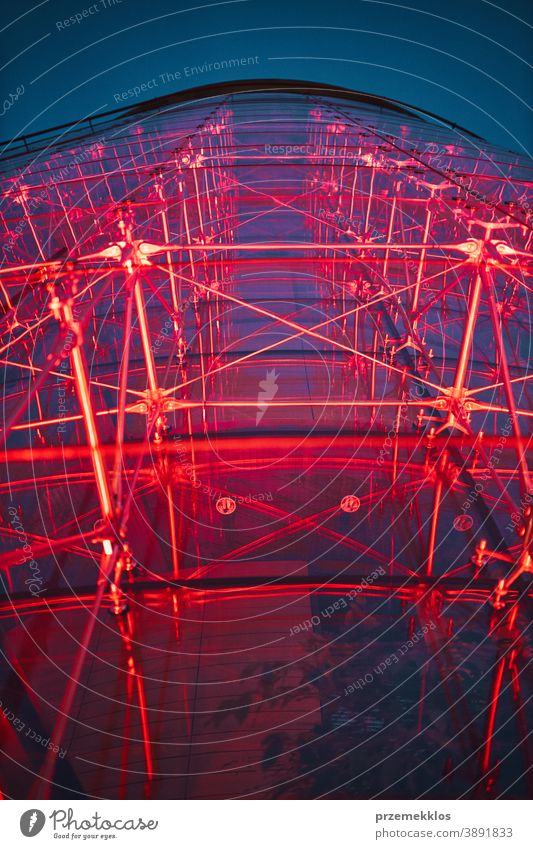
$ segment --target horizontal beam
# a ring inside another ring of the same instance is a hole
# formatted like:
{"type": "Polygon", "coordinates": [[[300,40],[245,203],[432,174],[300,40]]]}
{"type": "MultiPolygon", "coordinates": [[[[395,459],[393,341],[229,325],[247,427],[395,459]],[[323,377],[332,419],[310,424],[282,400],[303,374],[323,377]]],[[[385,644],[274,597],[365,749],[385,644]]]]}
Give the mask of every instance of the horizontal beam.
{"type": "MultiPolygon", "coordinates": [[[[417,598],[420,594],[435,591],[454,596],[461,601],[485,604],[494,592],[494,580],[422,575],[404,576],[383,575],[373,581],[369,578],[377,569],[379,564],[369,564],[366,573],[354,575],[343,574],[342,579],[327,575],[270,577],[265,575],[210,578],[185,578],[177,580],[171,575],[122,583],[121,588],[125,600],[141,593],[159,591],[163,594],[169,590],[180,593],[215,593],[219,595],[240,593],[267,594],[278,592],[287,594],[305,591],[319,595],[345,594],[355,589],[358,596],[375,596],[392,597],[400,593],[408,593],[417,598]]],[[[94,588],[88,587],[73,588],[73,593],[47,594],[46,599],[36,598],[27,592],[12,593],[5,602],[0,602],[0,616],[31,614],[38,612],[48,612],[52,606],[73,609],[73,605],[84,611],[95,596],[94,588]]],[[[511,602],[526,598],[533,599],[533,589],[526,591],[515,589],[507,591],[506,602],[511,602]]],[[[110,598],[108,608],[113,606],[110,598]]]]}
{"type": "MultiPolygon", "coordinates": [[[[429,447],[440,450],[446,449],[482,446],[486,449],[494,448],[502,443],[501,435],[474,434],[448,435],[443,433],[431,438],[426,434],[400,433],[355,431],[348,434],[334,431],[311,435],[306,431],[295,431],[289,434],[264,431],[260,434],[243,431],[226,436],[219,434],[210,434],[209,439],[199,435],[178,434],[175,439],[169,438],[162,444],[169,449],[179,440],[194,447],[195,454],[203,450],[209,453],[234,451],[237,455],[242,454],[245,443],[247,453],[258,451],[261,456],[267,450],[277,449],[282,453],[301,447],[302,453],[308,454],[311,448],[320,451],[324,449],[343,449],[351,452],[378,449],[382,448],[385,439],[390,439],[402,449],[425,449],[429,447]]],[[[23,448],[15,448],[0,452],[0,460],[5,463],[45,462],[56,459],[65,461],[90,458],[90,445],[62,445],[58,446],[23,448]]],[[[153,457],[153,446],[143,441],[132,441],[123,443],[122,450],[124,456],[138,456],[142,454],[153,457]]],[[[114,457],[115,443],[101,444],[102,454],[114,457]]],[[[507,436],[503,447],[505,451],[516,448],[515,436],[507,436]]],[[[533,459],[533,443],[530,439],[525,449],[525,454],[533,459]]]]}

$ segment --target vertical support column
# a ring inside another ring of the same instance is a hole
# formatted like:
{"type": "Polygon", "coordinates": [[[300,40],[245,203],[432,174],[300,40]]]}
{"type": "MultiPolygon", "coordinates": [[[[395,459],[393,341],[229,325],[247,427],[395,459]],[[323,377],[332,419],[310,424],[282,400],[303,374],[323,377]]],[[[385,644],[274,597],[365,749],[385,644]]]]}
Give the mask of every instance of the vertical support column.
{"type": "Polygon", "coordinates": [[[122,497],[122,475],[121,471],[122,451],[125,429],[125,414],[127,385],[131,339],[133,295],[133,275],[128,275],[125,285],[126,291],[125,321],[124,330],[124,346],[120,369],[117,425],[114,472],[113,477],[113,491],[115,498],[115,505],[118,511],[121,505],[122,497]]]}
{"type": "Polygon", "coordinates": [[[178,544],[177,537],[175,515],[174,495],[171,483],[167,483],[166,492],[168,505],[171,551],[173,572],[173,576],[175,579],[179,578],[178,544]]]}
{"type": "MultiPolygon", "coordinates": [[[[101,557],[100,572],[95,598],[82,635],[74,663],[70,672],[68,683],[58,713],[58,717],[51,738],[59,749],[63,740],[67,725],[70,718],[75,696],[79,686],[81,675],[88,652],[107,585],[111,577],[119,550],[117,543],[113,546],[110,540],[103,540],[104,550],[101,557]]],[[[37,782],[35,797],[41,799],[49,798],[50,792],[50,786],[53,780],[57,755],[51,748],[47,753],[41,775],[37,782]]]]}
{"type": "Polygon", "coordinates": [[[95,475],[98,495],[103,516],[110,521],[114,513],[107,475],[100,444],[90,395],[87,366],[84,353],[80,326],[74,317],[70,301],[65,301],[61,306],[64,322],[72,330],[76,337],[76,342],[72,348],[70,353],[76,389],[83,416],[91,451],[91,458],[95,475]]]}
{"type": "Polygon", "coordinates": [[[529,493],[531,489],[528,465],[527,465],[521,431],[519,426],[508,364],[497,307],[492,276],[483,265],[479,271],[487,294],[496,344],[500,357],[500,365],[504,388],[515,440],[518,463],[521,474],[521,487],[522,495],[529,493]]]}
{"type": "MultiPolygon", "coordinates": [[[[165,257],[169,273],[170,288],[172,305],[174,314],[178,316],[181,300],[181,282],[179,278],[177,279],[173,264],[172,253],[167,250],[165,257]]],[[[163,184],[162,173],[157,174],[155,187],[162,204],[160,215],[162,226],[164,241],[166,245],[170,244],[170,233],[168,223],[167,207],[163,184]]]]}
{"type": "Polygon", "coordinates": [[[444,451],[435,470],[436,478],[432,509],[431,519],[428,543],[428,551],[425,566],[425,573],[428,577],[433,575],[434,560],[440,510],[442,499],[443,479],[447,465],[447,452],[444,451]]]}
{"type": "MultiPolygon", "coordinates": [[[[420,251],[419,258],[419,262],[417,272],[416,283],[413,295],[411,310],[413,317],[413,326],[416,327],[417,322],[416,313],[418,309],[421,287],[426,250],[425,248],[420,251]]],[[[422,240],[423,244],[426,244],[429,236],[432,213],[429,203],[426,210],[426,218],[422,240]]]]}
{"type": "MultiPolygon", "coordinates": [[[[393,228],[395,214],[397,201],[397,195],[399,191],[399,183],[396,183],[395,190],[393,197],[389,220],[387,235],[387,244],[391,244],[392,240],[393,228]]],[[[383,272],[383,276],[386,281],[387,278],[390,249],[388,247],[385,253],[383,272]]]]}
{"type": "Polygon", "coordinates": [[[124,620],[119,619],[119,629],[127,655],[127,675],[136,685],[140,721],[141,725],[146,772],[147,791],[153,778],[153,759],[146,698],[143,675],[140,661],[135,659],[133,638],[134,634],[133,619],[130,611],[124,620]]]}
{"type": "Polygon", "coordinates": [[[464,388],[464,382],[468,359],[471,350],[474,330],[478,312],[482,287],[482,278],[479,267],[476,267],[475,275],[473,280],[470,285],[466,320],[464,328],[462,341],[454,378],[453,391],[453,396],[457,398],[462,395],[464,388]]]}
{"type": "Polygon", "coordinates": [[[481,765],[482,777],[487,778],[490,770],[490,766],[492,746],[498,703],[502,686],[506,660],[505,654],[499,660],[495,672],[490,695],[490,702],[487,717],[485,736],[485,741],[482,752],[481,765]]]}
{"type": "Polygon", "coordinates": [[[135,302],[142,345],[147,371],[148,384],[151,391],[155,396],[158,392],[158,388],[155,364],[151,343],[147,319],[146,314],[146,310],[139,269],[135,271],[134,292],[135,302]]]}
{"type": "MultiPolygon", "coordinates": [[[[188,246],[192,244],[187,205],[187,191],[185,181],[183,181],[183,196],[182,203],[183,217],[188,246]]],[[[188,251],[191,271],[191,279],[195,281],[196,273],[194,254],[190,247],[188,251]]]]}

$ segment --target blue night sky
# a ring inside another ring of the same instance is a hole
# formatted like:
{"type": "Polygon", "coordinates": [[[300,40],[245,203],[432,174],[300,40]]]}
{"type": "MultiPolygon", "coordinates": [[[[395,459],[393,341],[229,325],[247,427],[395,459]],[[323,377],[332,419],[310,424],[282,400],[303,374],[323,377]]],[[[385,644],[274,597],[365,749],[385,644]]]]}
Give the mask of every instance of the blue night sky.
{"type": "Polygon", "coordinates": [[[4,9],[2,34],[2,139],[30,132],[191,87],[242,78],[283,78],[326,82],[397,99],[428,110],[464,126],[491,141],[517,151],[529,151],[532,125],[530,108],[533,6],[525,0],[505,0],[505,7],[483,0],[451,0],[445,4],[436,0],[406,0],[405,5],[377,0],[233,0],[203,4],[201,0],[34,0],[18,0],[4,9]],[[209,70],[187,76],[187,68],[245,57],[258,57],[255,63],[235,69],[209,70]],[[144,92],[118,100],[127,89],[144,86],[144,92]]]}

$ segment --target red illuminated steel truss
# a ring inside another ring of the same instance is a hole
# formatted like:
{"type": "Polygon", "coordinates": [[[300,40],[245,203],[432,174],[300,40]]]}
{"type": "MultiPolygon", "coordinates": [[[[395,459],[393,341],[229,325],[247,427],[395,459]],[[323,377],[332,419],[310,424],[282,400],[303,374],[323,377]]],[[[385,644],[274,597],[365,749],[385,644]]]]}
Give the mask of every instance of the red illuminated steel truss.
{"type": "MultiPolygon", "coordinates": [[[[223,91],[176,104],[170,100],[30,139],[7,151],[2,180],[1,361],[5,369],[2,437],[7,474],[2,486],[50,589],[41,600],[21,578],[21,553],[11,515],[3,514],[5,613],[64,607],[72,601],[90,608],[53,737],[62,740],[101,605],[114,609],[125,646],[132,644],[125,606],[137,591],[170,592],[176,610],[181,592],[282,593],[359,586],[370,569],[383,564],[387,576],[361,592],[436,603],[454,597],[493,607],[494,626],[512,629],[519,600],[531,598],[527,573],[531,573],[530,383],[531,170],[524,160],[406,106],[310,87],[306,89],[264,85],[259,91],[223,91]],[[312,560],[312,539],[344,551],[344,560],[295,575],[270,570],[280,545],[290,561],[293,542],[312,560]]],[[[497,698],[509,657],[503,653],[496,673],[482,768],[489,775],[497,698]]],[[[42,769],[40,791],[46,794],[57,756],[50,752],[42,769]]],[[[151,774],[150,734],[145,726],[146,771],[151,774]]]]}

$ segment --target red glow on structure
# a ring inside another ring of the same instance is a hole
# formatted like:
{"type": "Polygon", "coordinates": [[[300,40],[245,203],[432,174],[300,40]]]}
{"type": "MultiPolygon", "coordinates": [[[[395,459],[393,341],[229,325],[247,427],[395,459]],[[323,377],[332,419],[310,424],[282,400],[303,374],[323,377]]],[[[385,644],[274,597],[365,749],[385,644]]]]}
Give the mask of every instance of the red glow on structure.
{"type": "MultiPolygon", "coordinates": [[[[512,713],[528,763],[522,646],[517,634],[532,597],[531,379],[527,342],[531,280],[530,173],[524,160],[392,102],[267,86],[267,91],[243,91],[118,115],[100,128],[98,147],[68,131],[50,148],[14,151],[4,162],[2,228],[6,259],[0,270],[0,360],[5,368],[2,461],[9,473],[0,485],[4,499],[1,622],[14,629],[13,645],[28,666],[23,691],[39,691],[43,725],[58,747],[69,745],[83,774],[81,792],[98,796],[103,765],[110,796],[169,794],[161,775],[185,777],[184,795],[206,792],[200,776],[213,766],[213,796],[234,793],[221,783],[241,721],[250,736],[290,727],[301,706],[304,738],[309,714],[355,735],[349,704],[327,691],[340,666],[356,665],[361,647],[392,657],[391,642],[435,625],[421,643],[429,654],[417,670],[415,728],[422,739],[438,682],[458,751],[479,752],[471,782],[495,793],[499,711],[512,713]],[[483,727],[461,726],[470,694],[457,673],[452,647],[477,632],[480,669],[492,671],[489,698],[472,706],[483,727]],[[279,699],[276,720],[262,722],[258,704],[274,700],[275,669],[294,662],[297,689],[315,686],[300,702],[279,699]],[[224,744],[213,763],[192,750],[220,731],[224,744]],[[35,659],[46,645],[54,691],[49,698],[35,659]],[[328,674],[312,668],[312,660],[333,647],[348,658],[328,657],[328,674]],[[95,752],[79,734],[78,719],[95,730],[95,752]],[[260,694],[234,683],[263,676],[267,682],[260,694]],[[376,622],[394,616],[378,639],[376,622]]],[[[41,756],[36,793],[47,799],[64,778],[57,751],[41,756]]],[[[463,780],[447,755],[443,782],[463,780]]],[[[243,793],[240,762],[232,770],[236,796],[243,793]]],[[[271,791],[266,767],[254,786],[271,791]]],[[[288,737],[287,752],[303,748],[288,737]]]]}

